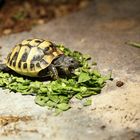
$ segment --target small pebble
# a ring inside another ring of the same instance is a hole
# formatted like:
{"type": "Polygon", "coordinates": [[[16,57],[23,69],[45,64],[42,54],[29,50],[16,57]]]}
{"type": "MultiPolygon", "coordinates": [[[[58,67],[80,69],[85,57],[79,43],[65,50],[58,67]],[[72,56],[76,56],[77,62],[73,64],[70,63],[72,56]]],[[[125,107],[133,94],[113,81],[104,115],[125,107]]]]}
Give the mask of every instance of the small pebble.
{"type": "Polygon", "coordinates": [[[112,108],[112,106],[108,106],[108,108],[112,108]]]}
{"type": "Polygon", "coordinates": [[[105,124],[104,126],[103,124],[100,128],[103,130],[106,128],[105,124]]]}
{"type": "Polygon", "coordinates": [[[120,87],[124,85],[124,82],[120,81],[117,81],[116,84],[117,87],[120,87]]]}

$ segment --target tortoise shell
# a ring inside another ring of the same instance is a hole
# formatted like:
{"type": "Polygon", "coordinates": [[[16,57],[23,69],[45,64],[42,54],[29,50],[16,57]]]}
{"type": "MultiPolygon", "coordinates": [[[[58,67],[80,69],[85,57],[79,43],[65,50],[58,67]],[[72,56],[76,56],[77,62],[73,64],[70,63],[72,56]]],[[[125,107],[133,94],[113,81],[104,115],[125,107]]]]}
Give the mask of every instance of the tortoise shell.
{"type": "Polygon", "coordinates": [[[6,61],[6,65],[11,69],[20,74],[32,77],[38,77],[38,73],[42,70],[48,67],[52,62],[55,59],[60,55],[64,53],[63,52],[57,48],[55,44],[49,41],[48,41],[41,39],[27,39],[29,40],[24,40],[20,43],[22,44],[17,44],[8,55],[6,61]]]}

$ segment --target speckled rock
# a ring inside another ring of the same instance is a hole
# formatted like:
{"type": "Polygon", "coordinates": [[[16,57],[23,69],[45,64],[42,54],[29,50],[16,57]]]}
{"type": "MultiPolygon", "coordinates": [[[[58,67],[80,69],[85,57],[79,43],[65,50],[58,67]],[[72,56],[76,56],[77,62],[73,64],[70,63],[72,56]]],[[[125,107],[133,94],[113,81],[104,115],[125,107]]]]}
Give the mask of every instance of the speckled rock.
{"type": "Polygon", "coordinates": [[[38,106],[34,102],[34,96],[23,96],[20,94],[11,93],[7,90],[0,89],[0,140],[25,140],[29,139],[38,140],[95,140],[140,140],[140,64],[140,49],[131,47],[124,43],[130,40],[135,41],[140,41],[140,8],[139,10],[140,0],[135,0],[132,4],[132,0],[124,1],[119,0],[111,2],[110,0],[105,0],[101,2],[95,1],[85,10],[75,13],[63,18],[54,20],[45,25],[43,25],[33,28],[31,32],[25,32],[0,38],[0,46],[2,46],[3,59],[12,47],[17,43],[24,39],[31,38],[41,38],[53,40],[58,43],[62,43],[68,47],[91,55],[98,64],[98,67],[102,73],[107,73],[112,70],[113,81],[108,81],[101,94],[91,97],[93,104],[89,107],[82,108],[78,103],[74,102],[72,103],[73,108],[59,116],[54,116],[47,108],[38,106]],[[120,87],[115,86],[117,81],[121,81],[125,84],[120,87]],[[6,119],[8,115],[11,119],[6,119]],[[18,119],[13,119],[13,117],[18,117],[18,119]],[[23,119],[23,117],[28,118],[32,119],[23,119]]]}

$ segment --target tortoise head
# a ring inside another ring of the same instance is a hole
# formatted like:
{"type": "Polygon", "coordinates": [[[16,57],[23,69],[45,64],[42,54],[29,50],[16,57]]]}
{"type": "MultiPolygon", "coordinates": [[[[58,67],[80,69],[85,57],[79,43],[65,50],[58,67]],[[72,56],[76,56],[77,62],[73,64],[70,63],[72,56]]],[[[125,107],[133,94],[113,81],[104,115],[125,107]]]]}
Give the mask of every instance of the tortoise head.
{"type": "Polygon", "coordinates": [[[56,59],[54,63],[54,64],[56,67],[56,69],[57,67],[59,71],[63,72],[67,75],[69,75],[74,72],[75,69],[79,67],[80,63],[75,59],[74,58],[69,56],[62,55],[56,59]]]}

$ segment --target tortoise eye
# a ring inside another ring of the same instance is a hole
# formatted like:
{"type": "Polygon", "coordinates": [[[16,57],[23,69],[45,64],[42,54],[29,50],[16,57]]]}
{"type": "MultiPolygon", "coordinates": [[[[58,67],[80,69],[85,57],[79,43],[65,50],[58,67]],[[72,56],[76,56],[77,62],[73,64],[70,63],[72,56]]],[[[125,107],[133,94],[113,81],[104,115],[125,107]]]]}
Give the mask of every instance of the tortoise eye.
{"type": "Polygon", "coordinates": [[[71,60],[71,63],[74,63],[74,60],[71,60]]]}

